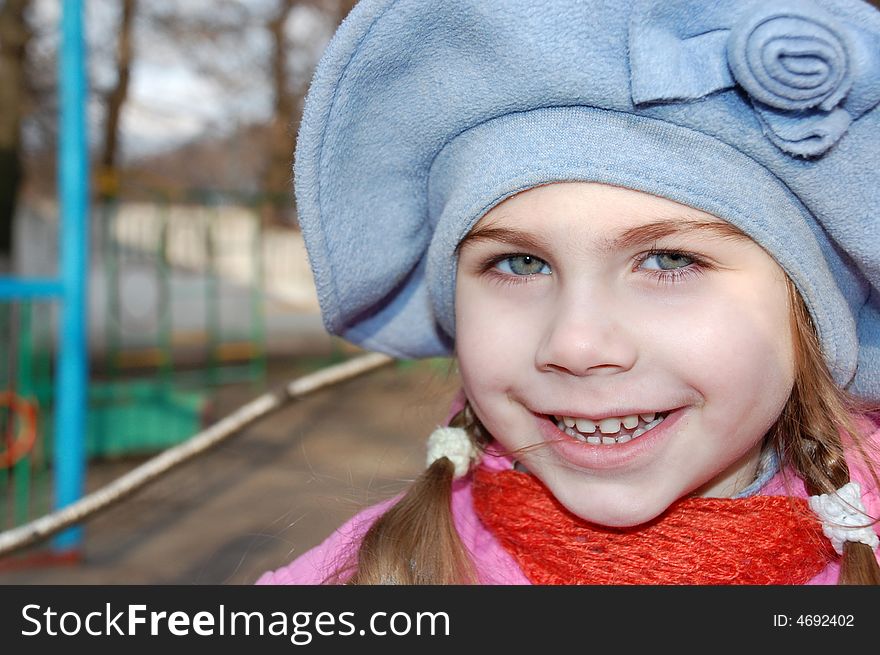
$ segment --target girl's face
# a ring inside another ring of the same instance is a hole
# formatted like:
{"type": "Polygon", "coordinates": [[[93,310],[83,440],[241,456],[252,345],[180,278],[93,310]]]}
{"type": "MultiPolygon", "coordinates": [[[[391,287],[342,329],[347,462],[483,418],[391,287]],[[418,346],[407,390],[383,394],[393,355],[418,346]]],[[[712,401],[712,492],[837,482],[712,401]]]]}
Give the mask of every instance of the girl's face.
{"type": "Polygon", "coordinates": [[[669,200],[626,189],[593,183],[559,183],[531,189],[510,198],[489,211],[460,246],[456,293],[456,348],[464,388],[473,408],[489,432],[508,450],[539,445],[516,456],[571,512],[589,521],[610,526],[631,526],[653,519],[682,495],[731,496],[754,479],[763,437],[783,409],[793,386],[794,364],[786,281],[783,271],[761,247],[716,217],[669,200]]]}

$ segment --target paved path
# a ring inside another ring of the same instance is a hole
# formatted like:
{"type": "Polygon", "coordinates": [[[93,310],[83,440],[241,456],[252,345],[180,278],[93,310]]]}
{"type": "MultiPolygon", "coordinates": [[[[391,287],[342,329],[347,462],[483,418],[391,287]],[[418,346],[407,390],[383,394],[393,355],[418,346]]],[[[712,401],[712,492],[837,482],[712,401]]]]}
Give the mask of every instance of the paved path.
{"type": "MultiPolygon", "coordinates": [[[[264,570],[280,566],[318,542],[361,507],[393,495],[424,468],[424,440],[436,424],[443,420],[458,383],[456,374],[445,371],[436,360],[405,367],[388,368],[308,398],[277,413],[199,459],[184,466],[87,523],[81,564],[0,573],[1,584],[251,584],[264,570]]],[[[119,461],[90,466],[89,484],[91,488],[139,463],[119,461]]],[[[217,399],[219,412],[228,411],[260,391],[243,387],[224,389],[217,399]]],[[[271,383],[282,383],[293,371],[293,367],[276,363],[271,370],[271,383]]]]}

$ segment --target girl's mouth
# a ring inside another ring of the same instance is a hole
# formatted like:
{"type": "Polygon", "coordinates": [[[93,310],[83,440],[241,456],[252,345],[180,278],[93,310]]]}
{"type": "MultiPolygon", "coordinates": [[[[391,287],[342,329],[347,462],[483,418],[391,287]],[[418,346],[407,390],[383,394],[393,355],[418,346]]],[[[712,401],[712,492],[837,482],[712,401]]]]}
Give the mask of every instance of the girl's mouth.
{"type": "Polygon", "coordinates": [[[637,439],[661,423],[671,411],[634,415],[623,417],[611,417],[596,421],[589,419],[564,416],[547,415],[548,419],[555,424],[559,430],[577,441],[594,445],[607,445],[622,444],[637,439]]]}

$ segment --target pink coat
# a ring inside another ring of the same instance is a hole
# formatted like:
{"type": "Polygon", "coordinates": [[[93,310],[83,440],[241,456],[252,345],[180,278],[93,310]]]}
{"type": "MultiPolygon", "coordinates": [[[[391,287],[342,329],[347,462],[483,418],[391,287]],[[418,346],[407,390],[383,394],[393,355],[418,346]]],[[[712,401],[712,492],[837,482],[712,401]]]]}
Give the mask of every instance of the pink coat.
{"type": "MultiPolygon", "coordinates": [[[[500,585],[531,584],[512,557],[483,525],[476,514],[473,506],[471,480],[469,476],[453,484],[452,504],[455,526],[476,567],[481,584],[500,585]]],[[[320,584],[352,555],[360,539],[375,519],[397,500],[393,498],[362,511],[338,529],[322,543],[284,567],[263,574],[255,584],[320,584]]],[[[863,502],[868,513],[875,518],[880,516],[880,492],[872,476],[853,458],[849,458],[852,480],[861,484],[863,502]]],[[[804,498],[808,496],[802,481],[792,474],[777,473],[759,492],[764,495],[793,495],[804,498]]],[[[833,562],[807,584],[836,584],[839,573],[839,563],[833,562]]],[[[492,471],[512,468],[511,460],[503,457],[487,457],[482,464],[492,471]]],[[[876,447],[880,446],[880,429],[874,426],[869,442],[876,447]]],[[[874,528],[880,535],[880,523],[875,523],[874,528]]]]}

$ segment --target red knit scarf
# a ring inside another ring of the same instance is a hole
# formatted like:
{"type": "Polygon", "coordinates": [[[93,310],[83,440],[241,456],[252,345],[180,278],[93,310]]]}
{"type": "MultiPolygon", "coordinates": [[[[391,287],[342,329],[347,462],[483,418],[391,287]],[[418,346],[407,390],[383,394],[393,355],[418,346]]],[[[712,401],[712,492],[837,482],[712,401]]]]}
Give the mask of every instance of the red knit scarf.
{"type": "Polygon", "coordinates": [[[517,562],[533,584],[683,584],[706,585],[735,584],[803,584],[823,570],[836,555],[821,530],[821,526],[804,499],[781,496],[756,496],[745,498],[688,498],[677,501],[664,514],[648,523],[632,528],[610,528],[588,523],[566,510],[540,481],[532,475],[510,470],[496,473],[480,467],[475,472],[473,491],[474,505],[478,516],[517,562]]]}

